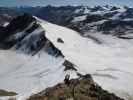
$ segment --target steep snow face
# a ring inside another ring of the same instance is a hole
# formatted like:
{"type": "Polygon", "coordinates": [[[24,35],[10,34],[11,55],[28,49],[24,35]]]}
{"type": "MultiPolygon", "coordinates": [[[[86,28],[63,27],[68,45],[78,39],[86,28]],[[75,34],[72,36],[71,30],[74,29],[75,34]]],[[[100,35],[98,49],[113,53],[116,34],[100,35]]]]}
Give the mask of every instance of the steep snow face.
{"type": "MultiPolygon", "coordinates": [[[[0,72],[0,89],[15,91],[17,94],[18,92],[18,100],[26,100],[23,98],[31,95],[31,93],[35,93],[40,91],[46,88],[54,85],[60,82],[62,82],[66,74],[70,73],[68,72],[64,72],[64,66],[62,65],[64,61],[65,60],[61,57],[56,58],[56,57],[51,56],[44,52],[40,52],[39,54],[35,56],[31,56],[18,53],[17,53],[13,51],[6,51],[0,50],[0,62],[2,71],[1,69],[0,72]]],[[[73,78],[76,77],[73,73],[73,78]]]]}
{"type": "MultiPolygon", "coordinates": [[[[7,48],[9,49],[5,50],[1,46],[0,55],[0,62],[1,66],[0,68],[3,70],[0,70],[0,89],[12,91],[18,93],[17,99],[20,100],[25,100],[24,96],[25,97],[32,95],[30,94],[32,93],[39,92],[44,89],[51,86],[63,81],[66,75],[70,73],[72,78],[77,77],[75,72],[69,71],[64,71],[65,67],[63,64],[65,60],[63,57],[62,53],[55,47],[51,41],[46,38],[45,34],[45,30],[34,20],[29,22],[29,24],[27,21],[27,26],[25,27],[25,21],[23,24],[23,17],[27,20],[31,18],[35,19],[31,16],[27,15],[23,15],[13,20],[12,25],[10,24],[6,27],[5,28],[10,30],[11,34],[8,34],[8,36],[1,40],[3,43],[3,47],[11,43],[12,45],[7,48]],[[14,23],[18,23],[19,25],[14,24],[14,23]],[[20,25],[22,27],[17,27],[20,25]],[[24,27],[23,29],[20,28],[24,27]]],[[[6,33],[6,31],[2,30],[3,33],[6,33]]],[[[4,34],[0,34],[2,37],[3,35],[4,34]]]]}
{"type": "Polygon", "coordinates": [[[45,29],[47,38],[52,41],[52,42],[57,48],[61,50],[66,59],[67,59],[77,65],[78,72],[85,74],[90,73],[93,75],[95,81],[103,87],[103,88],[115,93],[119,96],[123,97],[130,100],[132,98],[133,94],[133,86],[132,88],[133,80],[133,66],[132,68],[133,62],[132,63],[133,58],[132,51],[133,51],[132,40],[124,40],[111,36],[99,34],[94,34],[95,37],[99,39],[102,43],[101,45],[97,44],[94,40],[81,37],[78,33],[69,29],[55,25],[39,20],[42,27],[45,29]],[[64,42],[64,44],[56,42],[58,38],[61,38],[64,42]]]}
{"type": "MultiPolygon", "coordinates": [[[[133,94],[133,89],[132,85],[133,81],[133,61],[132,63],[133,58],[132,51],[133,51],[132,40],[125,40],[114,37],[110,35],[106,35],[98,33],[93,34],[88,32],[88,38],[84,38],[74,31],[67,28],[52,24],[42,20],[35,17],[37,21],[35,22],[40,26],[36,28],[28,33],[27,33],[26,29],[20,31],[14,34],[12,34],[7,38],[13,40],[17,40],[24,35],[24,38],[18,41],[8,50],[0,50],[0,62],[1,66],[0,77],[0,89],[10,90],[19,93],[18,99],[23,100],[24,94],[26,96],[39,91],[43,89],[43,90],[47,87],[52,86],[63,80],[66,74],[70,74],[71,78],[77,77],[75,72],[69,71],[64,72],[65,66],[64,68],[63,64],[66,59],[76,65],[76,68],[79,73],[85,74],[89,73],[93,75],[94,80],[99,84],[105,89],[115,93],[119,96],[126,98],[126,100],[132,98],[133,94]],[[53,53],[59,51],[59,49],[64,56],[59,56],[53,55],[53,53]],[[32,55],[26,52],[32,52],[31,48],[34,49],[34,46],[38,51],[32,55]],[[45,43],[40,46],[41,42],[45,43]],[[39,48],[35,43],[39,44],[39,48]],[[59,42],[59,38],[62,42],[59,42]],[[97,42],[95,41],[99,41],[99,45],[97,42]]],[[[32,23],[28,24],[27,29],[30,25],[34,25],[32,23]]]]}
{"type": "Polygon", "coordinates": [[[54,81],[58,81],[58,79],[56,80],[56,78],[53,78],[53,80],[49,80],[50,77],[54,77],[55,75],[60,79],[61,76],[63,79],[63,69],[64,67],[60,65],[63,63],[63,59],[61,58],[59,58],[57,59],[45,53],[41,54],[39,55],[41,56],[33,56],[35,57],[27,56],[22,54],[18,54],[12,51],[6,51],[8,52],[2,51],[0,51],[1,56],[0,57],[0,62],[2,66],[1,67],[0,76],[1,80],[0,82],[0,86],[2,89],[6,89],[15,91],[19,93],[31,92],[32,88],[33,90],[36,88],[42,87],[43,85],[47,85],[46,86],[51,84],[55,82],[54,81]],[[43,83],[42,83],[43,81],[45,82],[43,83]],[[60,74],[59,76],[57,75],[60,74]],[[45,81],[43,80],[47,80],[45,81]],[[8,59],[10,60],[7,60],[8,59]],[[58,73],[55,73],[56,72],[58,73]]]}

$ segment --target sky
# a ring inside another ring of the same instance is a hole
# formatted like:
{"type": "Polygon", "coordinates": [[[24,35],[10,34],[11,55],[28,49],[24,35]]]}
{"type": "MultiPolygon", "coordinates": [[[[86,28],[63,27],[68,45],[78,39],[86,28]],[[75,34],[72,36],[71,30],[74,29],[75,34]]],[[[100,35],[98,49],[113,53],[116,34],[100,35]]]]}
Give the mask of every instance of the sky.
{"type": "Polygon", "coordinates": [[[122,6],[124,5],[128,6],[133,7],[133,0],[0,0],[0,6],[8,7],[15,6],[41,6],[52,5],[56,6],[65,5],[87,5],[91,6],[100,5],[108,5],[106,4],[113,5],[118,5],[122,6]]]}

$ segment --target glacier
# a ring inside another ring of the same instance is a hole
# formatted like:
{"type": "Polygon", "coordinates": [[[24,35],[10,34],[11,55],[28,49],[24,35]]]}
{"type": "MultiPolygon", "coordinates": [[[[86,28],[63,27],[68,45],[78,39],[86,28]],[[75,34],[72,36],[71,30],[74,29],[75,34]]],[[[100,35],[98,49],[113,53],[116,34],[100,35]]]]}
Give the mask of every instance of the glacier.
{"type": "Polygon", "coordinates": [[[26,96],[30,96],[32,93],[36,93],[46,88],[54,85],[64,80],[65,74],[70,74],[71,78],[77,78],[76,72],[72,71],[64,71],[64,66],[62,65],[65,59],[75,64],[76,68],[79,73],[86,74],[90,73],[93,77],[95,82],[102,86],[102,88],[114,93],[119,96],[125,98],[126,100],[130,100],[133,96],[133,89],[132,85],[133,81],[133,57],[132,50],[133,52],[132,40],[125,40],[119,39],[115,37],[98,33],[93,34],[87,33],[88,34],[99,39],[103,44],[98,44],[92,39],[87,38],[83,37],[77,32],[67,28],[50,23],[35,17],[40,25],[44,29],[47,39],[51,41],[54,45],[57,48],[61,51],[64,57],[54,57],[44,52],[43,53],[43,49],[39,51],[39,53],[33,56],[28,55],[21,53],[19,53],[12,49],[8,50],[0,50],[0,62],[1,66],[0,75],[0,89],[10,90],[18,93],[17,100],[24,100],[26,96]],[[57,38],[61,38],[65,43],[59,43],[57,38]]]}
{"type": "Polygon", "coordinates": [[[124,99],[129,100],[133,98],[133,89],[132,85],[133,81],[133,66],[132,68],[133,62],[132,63],[133,58],[133,54],[132,53],[133,49],[132,45],[133,41],[131,40],[124,40],[111,36],[109,36],[97,33],[93,35],[103,42],[102,46],[98,44],[91,39],[86,38],[82,37],[76,32],[72,30],[63,27],[56,25],[55,25],[41,21],[42,28],[43,27],[46,31],[46,35],[49,40],[51,40],[54,45],[61,50],[65,57],[67,59],[77,65],[78,72],[85,74],[89,73],[93,75],[94,80],[99,84],[105,89],[110,91],[121,97],[126,98],[124,99]],[[57,42],[57,38],[59,38],[59,37],[64,41],[64,45],[57,42]]]}

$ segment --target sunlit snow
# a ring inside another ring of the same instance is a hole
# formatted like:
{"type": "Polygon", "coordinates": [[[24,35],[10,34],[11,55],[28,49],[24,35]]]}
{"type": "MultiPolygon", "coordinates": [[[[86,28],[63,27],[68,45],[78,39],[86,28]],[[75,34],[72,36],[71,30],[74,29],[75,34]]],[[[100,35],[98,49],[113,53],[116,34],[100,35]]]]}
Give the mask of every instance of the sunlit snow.
{"type": "MultiPolygon", "coordinates": [[[[92,35],[91,33],[86,33],[93,36],[99,39],[102,43],[103,44],[98,44],[94,41],[93,40],[88,38],[84,38],[74,31],[60,26],[49,23],[39,19],[37,19],[40,24],[45,31],[46,37],[60,50],[61,50],[66,59],[70,61],[75,64],[78,71],[79,72],[83,74],[88,74],[88,73],[92,74],[95,81],[105,89],[116,94],[117,95],[126,98],[126,99],[133,96],[133,85],[132,87],[133,81],[133,45],[132,47],[133,41],[131,40],[125,40],[119,39],[115,37],[107,35],[103,35],[100,33],[96,33],[92,35]],[[65,43],[61,43],[57,42],[57,38],[61,38],[64,42],[65,43]]],[[[26,95],[26,96],[44,89],[50,86],[52,86],[62,81],[67,73],[65,72],[64,71],[64,66],[62,66],[63,61],[64,63],[64,58],[60,57],[54,57],[42,51],[40,51],[37,55],[33,56],[29,56],[24,54],[17,53],[16,51],[10,50],[5,51],[1,50],[0,51],[0,62],[1,66],[0,75],[0,89],[3,89],[13,91],[19,93],[19,97],[26,95]]],[[[70,77],[75,77],[77,76],[73,73],[71,72],[67,72],[72,76],[70,77]]]]}
{"type": "Polygon", "coordinates": [[[132,45],[133,41],[129,40],[125,40],[119,39],[115,37],[106,35],[103,35],[99,33],[93,34],[93,36],[95,36],[103,42],[104,43],[100,45],[96,43],[91,39],[84,38],[82,37],[76,32],[66,28],[55,25],[48,23],[45,22],[41,23],[42,27],[46,30],[46,34],[47,38],[53,42],[63,53],[65,56],[65,58],[69,60],[78,66],[78,68],[77,68],[79,72],[85,74],[90,73],[92,74],[95,81],[103,87],[103,88],[115,93],[119,96],[126,98],[126,99],[133,96],[133,85],[132,87],[133,81],[133,55],[132,50],[133,52],[133,47],[132,45]],[[60,44],[56,42],[57,38],[61,37],[64,42],[64,44],[60,44]]]}

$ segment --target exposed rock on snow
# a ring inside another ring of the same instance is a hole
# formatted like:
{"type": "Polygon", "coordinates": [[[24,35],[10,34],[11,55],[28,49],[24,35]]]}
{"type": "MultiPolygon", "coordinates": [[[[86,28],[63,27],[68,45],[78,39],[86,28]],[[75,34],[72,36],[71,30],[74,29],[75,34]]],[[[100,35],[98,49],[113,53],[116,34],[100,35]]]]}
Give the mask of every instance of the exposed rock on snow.
{"type": "Polygon", "coordinates": [[[65,43],[64,42],[60,37],[59,39],[58,37],[57,42],[61,43],[65,43]]]}
{"type": "Polygon", "coordinates": [[[65,60],[63,64],[65,67],[64,71],[65,69],[65,71],[69,70],[73,70],[77,71],[77,69],[76,69],[74,64],[67,60],[65,60]]]}

